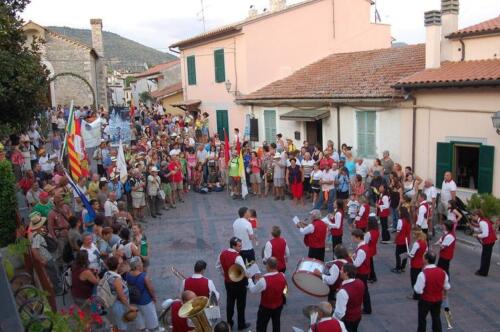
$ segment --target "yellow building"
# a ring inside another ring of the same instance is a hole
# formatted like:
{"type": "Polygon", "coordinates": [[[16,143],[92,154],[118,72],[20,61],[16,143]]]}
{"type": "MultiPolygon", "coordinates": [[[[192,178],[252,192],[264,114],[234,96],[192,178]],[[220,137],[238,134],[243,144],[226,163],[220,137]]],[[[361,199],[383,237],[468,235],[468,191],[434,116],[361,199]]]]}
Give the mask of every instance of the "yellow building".
{"type": "Polygon", "coordinates": [[[175,84],[171,85],[159,90],[152,92],[151,95],[158,103],[161,103],[166,113],[170,113],[174,115],[183,115],[186,113],[182,109],[174,107],[171,105],[181,103],[183,100],[183,94],[182,83],[180,82],[175,84]]]}

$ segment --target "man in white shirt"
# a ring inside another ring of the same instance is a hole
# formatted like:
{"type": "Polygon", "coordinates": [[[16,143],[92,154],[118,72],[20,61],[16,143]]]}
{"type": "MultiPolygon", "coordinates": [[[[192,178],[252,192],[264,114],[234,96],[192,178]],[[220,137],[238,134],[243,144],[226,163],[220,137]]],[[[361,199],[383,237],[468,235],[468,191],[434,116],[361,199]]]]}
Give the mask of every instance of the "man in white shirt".
{"type": "Polygon", "coordinates": [[[424,191],[422,191],[426,194],[429,210],[428,214],[429,216],[428,220],[429,222],[429,228],[431,231],[431,235],[434,235],[434,225],[436,225],[436,223],[434,219],[435,211],[437,211],[436,206],[437,208],[437,191],[431,179],[427,179],[424,183],[424,191]]]}
{"type": "Polygon", "coordinates": [[[364,183],[367,177],[369,171],[368,167],[364,162],[363,158],[357,158],[356,161],[356,174],[360,175],[362,178],[364,183]]]}
{"type": "Polygon", "coordinates": [[[195,263],[194,270],[194,274],[190,277],[183,280],[181,282],[180,294],[187,290],[193,291],[197,296],[204,296],[209,298],[212,293],[216,296],[217,300],[219,300],[220,296],[219,292],[216,289],[213,281],[205,277],[204,274],[206,270],[207,264],[204,260],[199,260],[195,263]]]}
{"type": "Polygon", "coordinates": [[[417,200],[419,204],[417,218],[416,225],[419,226],[426,235],[428,234],[428,220],[427,222],[428,216],[428,207],[427,198],[425,193],[420,193],[417,200]]]}
{"type": "Polygon", "coordinates": [[[456,196],[457,186],[452,177],[451,172],[447,171],[444,175],[444,179],[442,183],[440,200],[439,213],[444,216],[445,220],[446,218],[448,206],[448,202],[451,200],[455,200],[456,196]]]}
{"type": "Polygon", "coordinates": [[[323,301],[319,303],[317,307],[318,313],[317,322],[311,325],[308,332],[327,331],[333,331],[348,332],[343,322],[339,320],[332,316],[333,310],[332,305],[328,302],[323,301]]]}
{"type": "Polygon", "coordinates": [[[117,205],[116,196],[115,192],[109,192],[108,197],[104,205],[104,211],[105,217],[111,218],[112,217],[117,213],[119,212],[117,205]]]}
{"type": "Polygon", "coordinates": [[[323,170],[320,182],[322,191],[319,196],[319,199],[314,208],[315,209],[319,209],[320,211],[323,206],[325,193],[326,191],[328,194],[327,207],[328,213],[333,213],[334,209],[333,204],[336,195],[334,182],[338,174],[338,171],[331,169],[329,163],[325,163],[325,169],[323,170]]]}
{"type": "Polygon", "coordinates": [[[239,218],[234,221],[233,226],[233,230],[234,236],[242,240],[242,247],[240,253],[240,255],[246,263],[250,262],[255,261],[255,253],[253,249],[252,241],[254,238],[253,230],[251,224],[248,219],[250,216],[249,208],[245,207],[241,207],[238,211],[239,218]]]}

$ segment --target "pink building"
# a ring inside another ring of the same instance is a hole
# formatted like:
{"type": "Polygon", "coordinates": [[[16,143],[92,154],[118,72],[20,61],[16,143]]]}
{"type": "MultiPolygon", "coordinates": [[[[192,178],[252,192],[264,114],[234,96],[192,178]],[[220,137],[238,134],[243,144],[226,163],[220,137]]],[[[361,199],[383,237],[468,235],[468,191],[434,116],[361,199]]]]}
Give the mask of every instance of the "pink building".
{"type": "Polygon", "coordinates": [[[286,0],[270,0],[270,11],[259,14],[251,10],[247,19],[202,34],[176,43],[170,46],[180,50],[182,78],[185,103],[181,107],[189,109],[196,108],[210,114],[210,130],[216,130],[221,134],[224,128],[230,132],[237,127],[242,132],[254,113],[251,107],[235,104],[236,97],[253,92],[272,82],[288,76],[299,69],[330,54],[385,48],[391,47],[390,25],[375,23],[370,21],[371,0],[308,0],[294,5],[286,6],[286,0]]]}

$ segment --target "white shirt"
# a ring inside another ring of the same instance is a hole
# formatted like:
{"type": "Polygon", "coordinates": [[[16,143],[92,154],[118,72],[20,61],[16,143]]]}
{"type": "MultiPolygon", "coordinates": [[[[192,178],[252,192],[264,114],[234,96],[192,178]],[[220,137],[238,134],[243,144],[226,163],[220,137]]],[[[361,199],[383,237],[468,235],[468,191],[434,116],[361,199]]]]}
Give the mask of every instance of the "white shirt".
{"type": "Polygon", "coordinates": [[[52,173],[55,165],[50,158],[52,157],[50,155],[46,155],[39,158],[39,161],[42,171],[46,173],[52,173]]]}
{"type": "Polygon", "coordinates": [[[119,211],[117,206],[117,202],[111,202],[109,199],[105,201],[104,208],[105,217],[111,217],[119,211]]]}
{"type": "Polygon", "coordinates": [[[242,249],[240,250],[249,250],[253,249],[252,243],[249,236],[253,235],[253,230],[251,224],[247,219],[243,218],[239,218],[234,221],[233,226],[233,230],[234,236],[242,240],[242,249]]]}
{"type": "Polygon", "coordinates": [[[313,224],[312,223],[303,228],[299,228],[299,232],[303,235],[305,235],[313,233],[315,229],[313,224]]]}
{"type": "MultiPolygon", "coordinates": [[[[328,285],[332,285],[336,282],[340,275],[340,272],[338,267],[336,264],[332,264],[332,265],[329,270],[329,274],[322,274],[322,279],[324,283],[328,285]]],[[[347,261],[343,259],[339,259],[339,261],[343,262],[345,265],[347,262],[347,261]]]]}
{"type": "Polygon", "coordinates": [[[321,180],[329,182],[332,182],[331,184],[322,184],[322,190],[325,191],[329,191],[335,188],[333,181],[334,181],[338,173],[337,171],[333,171],[332,169],[327,170],[329,171],[325,170],[322,173],[321,180]]]}
{"type": "Polygon", "coordinates": [[[357,221],[359,221],[365,212],[365,206],[363,203],[360,208],[358,214],[355,219],[357,221]]]}
{"type": "MultiPolygon", "coordinates": [[[[235,260],[235,264],[237,264],[241,266],[246,273],[246,267],[242,257],[240,255],[238,256],[237,256],[235,260]]],[[[220,261],[220,254],[219,256],[216,263],[216,268],[223,276],[224,274],[223,268],[220,261]]],[[[237,251],[231,248],[226,249],[231,252],[237,252],[237,251]]]]}
{"type": "MultiPolygon", "coordinates": [[[[213,292],[216,296],[217,300],[219,300],[220,296],[219,292],[216,289],[214,284],[212,280],[208,279],[208,282],[209,294],[213,292]]],[[[199,279],[205,277],[201,274],[194,273],[191,277],[191,278],[195,279],[199,279]]],[[[185,280],[182,280],[181,283],[180,291],[181,295],[184,290],[185,284],[185,280]]]]}
{"type": "Polygon", "coordinates": [[[83,246],[81,246],[80,250],[84,250],[87,251],[88,255],[89,264],[89,268],[94,269],[99,269],[100,267],[100,253],[97,247],[94,243],[92,243],[90,248],[86,248],[83,246]]]}
{"type": "MultiPolygon", "coordinates": [[[[424,289],[426,280],[423,271],[417,276],[417,280],[414,286],[414,289],[417,294],[423,294],[424,289]]],[[[451,287],[449,283],[449,279],[447,274],[445,272],[444,289],[448,291],[451,287]]],[[[436,267],[437,266],[433,264],[429,264],[423,268],[424,270],[428,268],[436,267]]]]}
{"type": "Polygon", "coordinates": [[[432,187],[424,188],[424,193],[425,193],[427,198],[427,202],[431,203],[433,199],[436,199],[437,195],[437,191],[435,187],[434,186],[430,186],[432,187]]]}
{"type": "Polygon", "coordinates": [[[334,221],[333,223],[331,222],[330,221],[328,216],[322,219],[322,220],[328,227],[328,229],[340,229],[341,225],[342,218],[342,214],[340,212],[336,212],[334,217],[334,221]]]}
{"type": "MultiPolygon", "coordinates": [[[[345,290],[341,288],[337,293],[336,296],[336,303],[334,312],[333,317],[334,317],[340,320],[345,316],[346,308],[349,298],[348,294],[345,290]]],[[[342,282],[342,285],[344,285],[352,282],[356,279],[347,279],[342,282]]]]}
{"type": "Polygon", "coordinates": [[[450,233],[446,233],[446,235],[441,239],[439,239],[438,243],[442,249],[443,248],[450,246],[455,240],[455,239],[450,233]]]}
{"type": "Polygon", "coordinates": [[[364,244],[369,244],[369,243],[371,240],[371,233],[367,231],[364,235],[364,239],[362,240],[366,243],[364,244]]]}
{"type": "Polygon", "coordinates": [[[379,210],[381,211],[385,211],[383,210],[388,209],[390,208],[390,204],[388,195],[384,194],[382,197],[382,205],[379,205],[379,210]]]}
{"type": "MultiPolygon", "coordinates": [[[[360,267],[367,258],[367,253],[363,250],[358,250],[354,253],[353,258],[354,258],[353,262],[353,265],[356,267],[360,267]]],[[[365,244],[365,243],[366,242],[362,241],[358,244],[357,248],[365,244]]]]}
{"type": "MultiPolygon", "coordinates": [[[[267,241],[264,248],[264,260],[268,259],[269,258],[272,256],[272,245],[270,241],[267,241]]],[[[285,258],[289,257],[290,255],[288,244],[286,244],[285,251],[285,258]]]]}
{"type": "Polygon", "coordinates": [[[416,223],[417,227],[418,226],[422,229],[428,229],[428,227],[427,218],[425,218],[425,214],[428,212],[426,207],[422,204],[424,203],[422,202],[419,207],[418,211],[418,215],[416,223]]]}
{"type": "Polygon", "coordinates": [[[267,285],[264,276],[270,276],[275,275],[280,272],[274,271],[276,272],[270,272],[263,275],[255,284],[252,279],[253,278],[248,278],[248,285],[247,287],[251,293],[255,293],[254,294],[263,292],[266,289],[267,285]]]}
{"type": "Polygon", "coordinates": [[[418,242],[416,240],[413,244],[411,249],[408,255],[409,256],[412,258],[413,258],[418,250],[419,250],[420,246],[418,242]]]}
{"type": "Polygon", "coordinates": [[[359,174],[362,178],[366,178],[368,174],[369,171],[368,166],[363,163],[360,166],[357,162],[356,165],[356,174],[359,174]]]}
{"type": "Polygon", "coordinates": [[[480,220],[479,223],[479,228],[476,229],[481,232],[477,237],[480,239],[481,239],[485,238],[489,236],[489,231],[488,222],[484,221],[485,220],[480,220]]]}
{"type": "Polygon", "coordinates": [[[441,191],[441,201],[444,205],[446,208],[448,205],[448,201],[452,199],[452,195],[451,194],[452,192],[456,192],[457,188],[456,183],[452,180],[449,182],[443,181],[441,191]]]}
{"type": "MultiPolygon", "coordinates": [[[[331,317],[325,317],[321,319],[316,323],[318,323],[334,319],[337,320],[341,328],[341,332],[347,332],[347,328],[346,330],[344,323],[342,321],[335,319],[337,318],[331,317]]],[[[314,332],[316,331],[312,331],[310,327],[308,331],[309,332],[314,332]]]]}

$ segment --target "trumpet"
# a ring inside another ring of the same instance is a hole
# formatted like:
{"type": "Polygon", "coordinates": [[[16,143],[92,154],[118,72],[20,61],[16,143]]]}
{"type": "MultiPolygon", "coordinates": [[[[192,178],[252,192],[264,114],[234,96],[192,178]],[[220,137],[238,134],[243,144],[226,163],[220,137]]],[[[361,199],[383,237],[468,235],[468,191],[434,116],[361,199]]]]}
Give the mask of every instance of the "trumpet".
{"type": "Polygon", "coordinates": [[[181,280],[183,280],[187,279],[183,274],[174,267],[172,265],[171,270],[174,275],[175,276],[181,280]]]}
{"type": "MultiPolygon", "coordinates": [[[[235,263],[230,267],[228,271],[229,279],[234,282],[238,282],[242,280],[243,280],[246,275],[244,268],[240,265],[235,263]]],[[[251,266],[251,265],[255,263],[255,261],[252,261],[245,264],[245,268],[247,268],[251,266]]]]}

